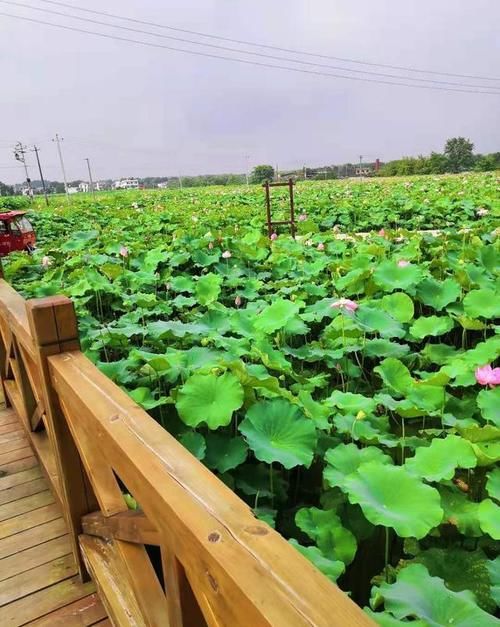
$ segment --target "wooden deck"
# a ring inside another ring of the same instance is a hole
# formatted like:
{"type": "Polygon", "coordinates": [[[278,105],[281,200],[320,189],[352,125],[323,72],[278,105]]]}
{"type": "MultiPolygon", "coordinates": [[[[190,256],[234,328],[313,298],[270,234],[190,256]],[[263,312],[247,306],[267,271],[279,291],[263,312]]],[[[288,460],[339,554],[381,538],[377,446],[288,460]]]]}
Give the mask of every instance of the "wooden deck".
{"type": "Polygon", "coordinates": [[[76,627],[98,625],[102,627],[111,625],[104,608],[96,593],[93,582],[82,584],[79,580],[64,519],[40,467],[16,413],[11,409],[1,408],[0,413],[0,627],[15,627],[23,625],[51,627],[55,626],[76,627]]]}

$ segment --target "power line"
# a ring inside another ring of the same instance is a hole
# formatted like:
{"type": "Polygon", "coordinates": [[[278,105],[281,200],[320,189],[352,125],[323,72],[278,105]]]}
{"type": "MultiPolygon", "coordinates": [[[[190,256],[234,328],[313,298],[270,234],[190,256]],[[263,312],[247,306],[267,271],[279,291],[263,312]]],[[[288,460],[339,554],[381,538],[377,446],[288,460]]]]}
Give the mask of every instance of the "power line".
{"type": "Polygon", "coordinates": [[[284,52],[299,54],[305,56],[327,59],[344,62],[409,72],[420,73],[461,78],[483,80],[500,81],[500,77],[491,77],[475,75],[463,74],[422,69],[412,67],[383,64],[329,55],[313,53],[304,51],[248,41],[220,36],[202,32],[170,26],[123,16],[111,13],[89,9],[54,0],[38,0],[47,4],[60,6],[84,12],[122,20],[143,25],[150,26],[223,41],[284,52]]]}
{"type": "Polygon", "coordinates": [[[143,46],[169,50],[199,56],[235,62],[243,64],[269,68],[285,70],[297,73],[343,79],[360,82],[365,82],[412,88],[464,93],[475,94],[500,95],[500,92],[494,91],[488,91],[480,89],[467,89],[446,87],[442,87],[431,85],[420,85],[359,77],[343,75],[279,65],[220,55],[170,46],[103,33],[80,28],[67,25],[57,24],[23,16],[0,12],[1,16],[53,27],[74,32],[92,35],[112,40],[138,44],[143,46]]]}
{"type": "Polygon", "coordinates": [[[4,4],[30,9],[37,11],[107,27],[150,36],[157,37],[194,45],[207,47],[228,52],[243,54],[271,60],[327,69],[337,71],[394,79],[398,81],[404,80],[466,88],[487,90],[494,89],[500,89],[500,86],[479,85],[416,77],[407,77],[370,70],[362,70],[329,65],[322,63],[302,60],[267,54],[260,52],[242,50],[226,46],[195,41],[188,39],[110,23],[83,17],[64,12],[41,8],[33,5],[13,0],[0,0],[4,4]]]}

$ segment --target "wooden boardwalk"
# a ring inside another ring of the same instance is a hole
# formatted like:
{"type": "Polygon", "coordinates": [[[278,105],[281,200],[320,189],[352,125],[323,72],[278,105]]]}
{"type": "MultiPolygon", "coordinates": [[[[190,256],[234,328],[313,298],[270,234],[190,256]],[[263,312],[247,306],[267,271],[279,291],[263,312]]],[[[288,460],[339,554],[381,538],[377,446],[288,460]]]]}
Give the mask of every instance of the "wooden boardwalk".
{"type": "Polygon", "coordinates": [[[51,627],[55,626],[76,627],[97,625],[104,627],[111,624],[92,582],[82,584],[79,580],[64,519],[40,467],[16,413],[11,409],[1,408],[0,413],[0,627],[15,627],[23,625],[51,627]]]}

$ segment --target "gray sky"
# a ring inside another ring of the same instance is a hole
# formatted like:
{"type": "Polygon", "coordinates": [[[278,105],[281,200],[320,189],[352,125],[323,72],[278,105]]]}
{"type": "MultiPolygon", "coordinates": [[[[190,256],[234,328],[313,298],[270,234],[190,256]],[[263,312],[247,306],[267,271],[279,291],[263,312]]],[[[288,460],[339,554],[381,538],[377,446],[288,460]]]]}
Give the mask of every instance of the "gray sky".
{"type": "MultiPolygon", "coordinates": [[[[245,170],[245,155],[250,155],[250,165],[267,162],[287,167],[356,161],[361,153],[368,161],[441,150],[447,136],[470,136],[479,152],[500,151],[500,97],[405,88],[331,78],[252,66],[115,41],[0,16],[0,181],[22,181],[23,171],[16,168],[9,146],[19,139],[27,143],[38,142],[47,179],[62,179],[54,144],[49,140],[57,132],[65,138],[63,148],[69,179],[85,178],[85,157],[91,157],[96,179],[105,177],[189,174],[245,170]]],[[[171,26],[340,57],[472,75],[500,77],[500,2],[496,0],[307,0],[107,0],[65,0],[71,4],[171,26]]],[[[0,11],[138,39],[146,37],[0,3],[0,11]]],[[[42,8],[71,12],[36,0],[17,0],[42,8]]],[[[152,36],[148,39],[164,45],[184,45],[152,36]]],[[[433,76],[434,79],[471,83],[467,79],[433,76]]],[[[333,60],[304,58],[309,61],[340,66],[333,60]]],[[[350,65],[355,68],[391,73],[388,69],[350,65]]],[[[121,22],[125,26],[153,30],[148,27],[121,22]]],[[[222,51],[203,49],[208,53],[232,55],[222,51]]],[[[80,11],[79,16],[106,20],[80,11]]],[[[475,81],[500,87],[500,82],[475,81]]],[[[168,30],[155,32],[183,37],[168,30]]],[[[286,57],[280,52],[261,51],[286,57]]]]}

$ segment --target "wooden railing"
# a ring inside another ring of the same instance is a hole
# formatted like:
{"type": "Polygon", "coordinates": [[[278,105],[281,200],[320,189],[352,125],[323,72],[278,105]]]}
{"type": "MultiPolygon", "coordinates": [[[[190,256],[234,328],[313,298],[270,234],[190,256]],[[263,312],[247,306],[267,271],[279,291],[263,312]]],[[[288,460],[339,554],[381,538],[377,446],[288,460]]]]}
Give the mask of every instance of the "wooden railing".
{"type": "Polygon", "coordinates": [[[114,625],[256,627],[261,625],[347,627],[373,624],[368,617],[342,592],[270,527],[255,518],[250,508],[89,361],[80,351],[76,318],[72,302],[61,296],[26,301],[0,278],[0,368],[5,397],[19,415],[64,513],[81,578],[93,577],[114,625]],[[129,512],[123,497],[124,490],[133,495],[141,509],[129,512]]]}

